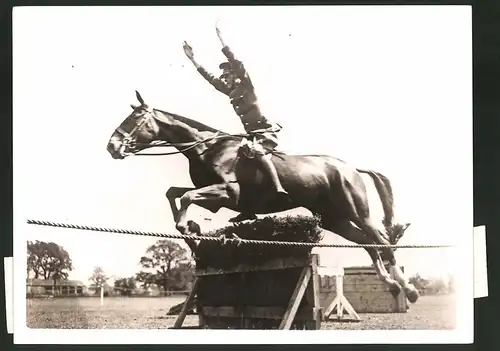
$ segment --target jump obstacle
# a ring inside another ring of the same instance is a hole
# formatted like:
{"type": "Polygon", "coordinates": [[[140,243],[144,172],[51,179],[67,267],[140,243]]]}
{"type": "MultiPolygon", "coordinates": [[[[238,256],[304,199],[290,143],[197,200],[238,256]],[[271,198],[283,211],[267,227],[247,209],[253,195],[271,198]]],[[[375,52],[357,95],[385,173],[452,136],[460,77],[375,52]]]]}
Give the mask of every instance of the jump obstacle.
{"type": "Polygon", "coordinates": [[[277,259],[254,265],[241,265],[231,270],[220,271],[213,269],[197,269],[195,281],[192,290],[184,303],[173,328],[181,328],[185,318],[195,296],[197,296],[195,304],[199,320],[199,328],[220,329],[320,329],[322,317],[319,302],[319,284],[317,272],[318,255],[312,255],[308,257],[277,259]]]}
{"type": "MultiPolygon", "coordinates": [[[[323,316],[323,320],[342,322],[353,322],[362,321],[357,313],[406,313],[409,308],[408,302],[403,292],[394,298],[388,287],[381,282],[372,266],[365,266],[361,267],[344,267],[334,273],[326,274],[319,274],[319,294],[320,308],[324,311],[323,316]]],[[[192,299],[189,299],[185,309],[186,315],[196,315],[195,311],[197,304],[197,299],[195,295],[192,299]]],[[[186,304],[182,302],[170,308],[166,315],[179,315],[186,304]]],[[[390,266],[385,268],[392,273],[390,266]]],[[[400,267],[403,271],[405,267],[400,267]]],[[[394,278],[394,274],[390,275],[394,278]]]]}
{"type": "MultiPolygon", "coordinates": [[[[303,222],[298,227],[284,232],[282,227],[280,235],[274,234],[268,235],[276,240],[248,239],[240,235],[202,235],[192,238],[200,242],[194,281],[192,289],[182,306],[173,328],[182,328],[186,316],[195,306],[200,324],[197,328],[220,329],[302,329],[317,330],[321,328],[321,321],[329,320],[344,321],[360,321],[360,317],[344,294],[344,274],[336,274],[334,288],[336,295],[326,308],[322,306],[321,296],[332,287],[332,277],[320,277],[318,273],[319,255],[310,253],[313,247],[337,247],[348,248],[371,247],[388,247],[383,245],[356,245],[322,244],[315,242],[307,242],[303,234],[300,241],[282,241],[278,240],[304,231],[303,222]],[[345,318],[344,309],[350,317],[345,318]],[[257,245],[263,245],[256,250],[257,245]]],[[[28,224],[84,230],[159,237],[186,240],[186,235],[146,232],[120,229],[102,228],[34,220],[28,220],[28,224]]],[[[427,248],[450,247],[452,245],[391,245],[396,248],[408,248],[423,247],[427,248]]],[[[251,236],[255,236],[256,230],[251,230],[251,236]]]]}
{"type": "MultiPolygon", "coordinates": [[[[320,276],[320,304],[325,310],[325,316],[331,316],[336,310],[337,314],[333,316],[339,320],[346,320],[343,315],[344,308],[352,318],[358,320],[357,313],[406,313],[409,308],[408,302],[403,292],[394,297],[388,287],[380,281],[374,268],[369,266],[361,267],[345,267],[335,274],[330,276],[326,275],[320,276]]],[[[389,266],[386,268],[394,279],[393,269],[389,266]]]]}

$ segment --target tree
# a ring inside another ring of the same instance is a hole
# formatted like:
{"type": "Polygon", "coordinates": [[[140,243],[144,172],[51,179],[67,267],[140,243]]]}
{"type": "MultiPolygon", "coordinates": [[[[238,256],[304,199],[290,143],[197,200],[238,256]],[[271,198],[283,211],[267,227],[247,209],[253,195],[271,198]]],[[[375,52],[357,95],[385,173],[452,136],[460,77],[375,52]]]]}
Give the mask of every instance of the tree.
{"type": "Polygon", "coordinates": [[[423,278],[422,278],[418,273],[413,276],[409,278],[409,283],[413,284],[418,290],[422,290],[426,289],[429,284],[429,281],[423,278]]]}
{"type": "Polygon", "coordinates": [[[114,281],[115,290],[119,291],[120,295],[125,296],[131,296],[133,291],[136,287],[136,281],[134,277],[131,277],[127,278],[120,278],[114,281]]]}
{"type": "Polygon", "coordinates": [[[54,292],[56,289],[57,280],[63,280],[68,278],[69,273],[73,268],[69,253],[61,246],[55,243],[39,241],[34,242],[28,241],[27,244],[27,258],[28,272],[33,270],[35,279],[42,278],[46,280],[52,279],[54,282],[54,292]]]}
{"type": "Polygon", "coordinates": [[[456,284],[455,277],[453,275],[449,275],[448,290],[450,293],[454,293],[456,290],[456,284]]]}
{"type": "Polygon", "coordinates": [[[148,248],[145,256],[141,257],[140,262],[143,268],[155,270],[154,276],[156,284],[163,287],[164,292],[168,290],[169,286],[173,283],[174,279],[173,275],[175,268],[177,268],[183,263],[190,261],[190,258],[188,258],[187,251],[174,241],[163,239],[165,240],[159,240],[148,248]]]}
{"type": "Polygon", "coordinates": [[[106,282],[106,281],[110,278],[105,275],[104,270],[100,267],[95,267],[91,276],[89,279],[92,283],[92,286],[97,287],[95,288],[103,289],[106,282]]]}
{"type": "Polygon", "coordinates": [[[432,279],[428,287],[431,292],[435,294],[442,293],[446,292],[447,285],[443,279],[444,278],[437,277],[433,279],[432,279]]]}
{"type": "Polygon", "coordinates": [[[156,279],[155,278],[155,274],[149,272],[141,271],[140,272],[136,274],[135,279],[138,282],[142,283],[141,286],[145,289],[147,289],[150,285],[155,283],[156,279]]]}
{"type": "Polygon", "coordinates": [[[180,262],[176,267],[172,268],[172,274],[171,274],[173,282],[172,283],[172,288],[176,290],[190,290],[195,277],[195,267],[192,260],[185,262],[180,262]]]}
{"type": "Polygon", "coordinates": [[[31,270],[34,274],[34,279],[39,279],[40,277],[41,265],[41,261],[43,256],[42,249],[42,245],[38,242],[36,244],[31,241],[27,241],[27,263],[28,277],[31,270]]]}

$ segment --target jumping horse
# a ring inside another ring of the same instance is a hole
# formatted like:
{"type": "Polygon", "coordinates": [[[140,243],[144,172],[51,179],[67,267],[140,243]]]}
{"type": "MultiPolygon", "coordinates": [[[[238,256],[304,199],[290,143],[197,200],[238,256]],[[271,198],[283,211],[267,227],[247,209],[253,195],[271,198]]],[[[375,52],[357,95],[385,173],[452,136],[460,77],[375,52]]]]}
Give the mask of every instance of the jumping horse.
{"type": "MultiPolygon", "coordinates": [[[[355,243],[389,245],[394,244],[394,238],[400,238],[409,225],[393,225],[393,194],[389,179],[375,171],[358,169],[339,159],[326,155],[303,155],[273,154],[272,158],[284,188],[288,191],[292,203],[280,208],[276,203],[268,201],[267,195],[272,193],[271,182],[258,167],[250,155],[242,151],[242,140],[249,135],[232,135],[185,117],[153,108],[146,104],[136,90],[139,106],[131,105],[133,112],[116,128],[108,142],[107,149],[114,159],[122,159],[132,155],[141,155],[142,150],[157,146],[171,146],[178,150],[166,154],[182,153],[188,159],[190,176],[195,188],[170,187],[166,194],[176,223],[176,229],[188,238],[199,233],[199,224],[187,219],[187,209],[193,203],[214,213],[223,207],[239,212],[245,218],[255,218],[255,214],[269,214],[303,206],[321,219],[321,227],[355,243]],[[385,219],[378,224],[370,215],[367,190],[361,174],[368,174],[373,181],[381,200],[385,219]],[[174,202],[180,197],[180,209],[174,202]],[[397,233],[391,232],[391,228],[397,228],[397,233]]],[[[412,285],[397,264],[393,248],[365,248],[372,260],[379,278],[388,286],[395,296],[403,290],[410,303],[416,302],[419,296],[417,289],[412,285]],[[395,279],[385,270],[384,259],[392,266],[395,279]]],[[[195,240],[185,240],[193,250],[195,240]]]]}

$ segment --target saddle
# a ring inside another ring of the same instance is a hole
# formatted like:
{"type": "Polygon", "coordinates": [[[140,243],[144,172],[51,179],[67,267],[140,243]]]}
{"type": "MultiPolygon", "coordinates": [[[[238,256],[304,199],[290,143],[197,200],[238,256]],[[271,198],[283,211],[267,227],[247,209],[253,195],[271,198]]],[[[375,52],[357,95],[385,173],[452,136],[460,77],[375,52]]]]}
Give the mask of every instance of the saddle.
{"type": "Polygon", "coordinates": [[[238,151],[238,157],[242,155],[250,159],[254,159],[257,152],[256,149],[260,149],[266,154],[272,154],[279,157],[286,154],[282,151],[277,150],[274,148],[267,147],[261,143],[263,140],[259,140],[257,136],[253,134],[246,136],[242,139],[238,151]]]}
{"type": "Polygon", "coordinates": [[[275,148],[267,148],[263,145],[259,145],[259,141],[255,134],[249,134],[244,136],[239,146],[236,158],[235,157],[232,167],[226,172],[228,173],[233,172],[236,165],[241,156],[251,159],[254,159],[256,155],[255,146],[256,145],[262,149],[263,149],[265,154],[269,154],[269,153],[282,159],[285,154],[283,151],[276,150],[275,148]]]}
{"type": "Polygon", "coordinates": [[[238,155],[242,154],[246,157],[251,159],[255,157],[256,151],[265,154],[284,155],[284,152],[276,150],[277,139],[275,135],[273,135],[268,138],[265,134],[270,134],[278,133],[282,127],[278,124],[276,129],[271,129],[267,128],[263,129],[255,130],[245,135],[242,140],[238,151],[238,155]],[[266,145],[266,141],[270,142],[275,145],[266,145]]]}

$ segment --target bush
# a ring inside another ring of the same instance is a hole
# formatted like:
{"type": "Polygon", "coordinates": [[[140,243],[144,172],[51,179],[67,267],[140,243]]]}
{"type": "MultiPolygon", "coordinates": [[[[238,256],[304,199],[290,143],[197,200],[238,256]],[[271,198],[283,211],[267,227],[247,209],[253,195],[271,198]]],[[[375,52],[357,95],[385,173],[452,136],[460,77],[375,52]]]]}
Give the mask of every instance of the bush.
{"type": "MultiPolygon", "coordinates": [[[[316,243],[322,239],[322,230],[320,226],[320,218],[309,216],[297,215],[299,216],[273,217],[265,217],[252,222],[233,225],[211,231],[206,235],[217,237],[224,235],[230,237],[232,233],[243,239],[274,241],[316,243]]],[[[265,262],[273,259],[287,257],[303,257],[310,254],[313,247],[288,246],[257,244],[242,244],[238,246],[234,244],[223,245],[221,242],[201,241],[195,252],[196,268],[201,269],[209,267],[219,269],[227,269],[240,264],[256,264],[265,262]]]]}

